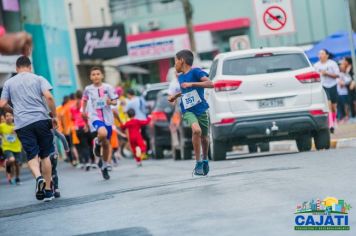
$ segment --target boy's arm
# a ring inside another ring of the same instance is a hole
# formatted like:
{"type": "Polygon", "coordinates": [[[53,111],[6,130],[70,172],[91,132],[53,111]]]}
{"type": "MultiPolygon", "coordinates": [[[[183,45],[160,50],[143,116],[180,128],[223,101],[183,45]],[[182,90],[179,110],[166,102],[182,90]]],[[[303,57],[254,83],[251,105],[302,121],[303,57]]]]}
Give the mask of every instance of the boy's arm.
{"type": "Polygon", "coordinates": [[[212,81],[210,81],[208,77],[202,77],[201,79],[200,77],[200,82],[190,82],[182,83],[182,88],[196,87],[207,88],[213,88],[214,86],[212,81]]]}
{"type": "Polygon", "coordinates": [[[182,95],[181,91],[180,93],[178,93],[174,95],[172,95],[168,97],[168,101],[171,103],[174,103],[176,100],[177,99],[182,95]]]}
{"type": "Polygon", "coordinates": [[[145,120],[140,120],[140,125],[143,126],[148,125],[150,123],[151,119],[151,118],[149,115],[148,118],[145,120]]]}
{"type": "Polygon", "coordinates": [[[70,150],[68,143],[64,135],[55,129],[54,128],[54,133],[57,138],[59,138],[63,145],[66,152],[69,152],[70,150]]]}

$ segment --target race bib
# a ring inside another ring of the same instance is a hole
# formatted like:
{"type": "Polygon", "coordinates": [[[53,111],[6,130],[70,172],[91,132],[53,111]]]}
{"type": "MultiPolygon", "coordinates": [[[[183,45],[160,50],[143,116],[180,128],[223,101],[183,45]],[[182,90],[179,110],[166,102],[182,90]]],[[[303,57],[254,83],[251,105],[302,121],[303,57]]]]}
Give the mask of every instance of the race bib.
{"type": "Polygon", "coordinates": [[[192,91],[184,94],[183,94],[182,98],[183,106],[185,109],[188,109],[195,106],[196,105],[202,102],[200,97],[197,91],[195,90],[192,91]]]}
{"type": "Polygon", "coordinates": [[[104,109],[102,108],[106,107],[106,99],[102,98],[99,98],[95,100],[95,109],[104,109]]]}
{"type": "Polygon", "coordinates": [[[16,140],[16,135],[9,134],[11,135],[5,135],[5,137],[6,141],[10,143],[14,143],[16,140]]]}

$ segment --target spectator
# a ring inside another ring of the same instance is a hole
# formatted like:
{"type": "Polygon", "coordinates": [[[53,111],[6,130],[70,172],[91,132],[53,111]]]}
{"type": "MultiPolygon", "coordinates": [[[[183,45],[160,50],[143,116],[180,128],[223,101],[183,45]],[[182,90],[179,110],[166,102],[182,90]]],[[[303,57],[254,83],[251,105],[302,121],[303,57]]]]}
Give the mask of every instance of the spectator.
{"type": "Polygon", "coordinates": [[[349,113],[350,115],[348,102],[349,100],[349,93],[348,89],[349,85],[351,82],[351,77],[347,71],[348,66],[348,62],[344,59],[343,59],[340,64],[340,72],[339,77],[337,80],[338,84],[337,88],[338,94],[338,119],[343,122],[346,122],[349,118],[349,113]]]}
{"type": "Polygon", "coordinates": [[[322,85],[326,93],[329,103],[329,124],[330,132],[333,133],[335,128],[337,115],[337,101],[338,97],[337,88],[337,80],[336,80],[339,76],[340,71],[338,66],[336,62],[332,60],[333,55],[326,49],[322,49],[319,53],[319,61],[314,66],[316,70],[320,73],[322,85]]]}

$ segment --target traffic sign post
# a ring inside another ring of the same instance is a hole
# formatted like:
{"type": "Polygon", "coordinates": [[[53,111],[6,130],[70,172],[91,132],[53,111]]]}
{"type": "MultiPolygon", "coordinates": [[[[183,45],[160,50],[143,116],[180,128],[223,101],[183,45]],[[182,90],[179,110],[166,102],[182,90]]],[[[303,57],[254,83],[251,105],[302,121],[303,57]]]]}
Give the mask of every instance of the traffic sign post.
{"type": "Polygon", "coordinates": [[[269,36],[293,33],[295,32],[295,25],[293,13],[292,8],[291,0],[268,0],[270,1],[262,0],[254,0],[254,5],[255,9],[257,26],[258,30],[258,34],[261,36],[269,36]]]}

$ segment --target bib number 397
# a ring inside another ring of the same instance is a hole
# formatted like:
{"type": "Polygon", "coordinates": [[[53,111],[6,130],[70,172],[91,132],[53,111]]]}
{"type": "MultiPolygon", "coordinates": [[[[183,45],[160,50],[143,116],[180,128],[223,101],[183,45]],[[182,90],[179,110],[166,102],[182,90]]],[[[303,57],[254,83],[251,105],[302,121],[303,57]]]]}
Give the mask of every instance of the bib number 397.
{"type": "Polygon", "coordinates": [[[200,99],[199,95],[196,90],[194,90],[190,92],[184,94],[182,98],[183,105],[185,109],[188,109],[200,103],[201,103],[201,99],[200,99]]]}
{"type": "Polygon", "coordinates": [[[106,102],[105,99],[98,99],[97,101],[96,99],[95,105],[96,109],[102,109],[106,106],[106,102]]]}

